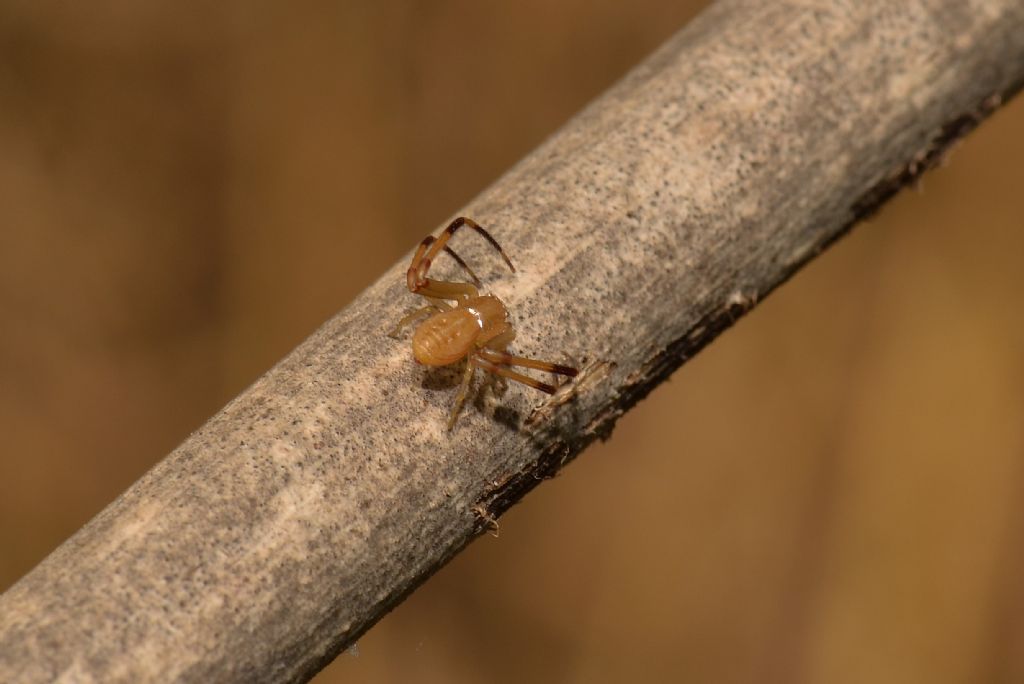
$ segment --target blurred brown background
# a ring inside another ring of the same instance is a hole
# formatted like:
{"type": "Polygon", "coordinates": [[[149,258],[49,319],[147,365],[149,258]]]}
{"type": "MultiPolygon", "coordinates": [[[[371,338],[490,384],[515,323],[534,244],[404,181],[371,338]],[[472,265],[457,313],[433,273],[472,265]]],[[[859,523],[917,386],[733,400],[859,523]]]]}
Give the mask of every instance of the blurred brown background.
{"type": "MultiPolygon", "coordinates": [[[[1017,101],[987,122],[939,169],[806,269],[622,420],[615,434],[501,520],[501,537],[480,539],[319,676],[318,682],[625,681],[1006,682],[1024,679],[1024,211],[1024,102],[1017,101]]],[[[6,2],[0,5],[0,581],[6,588],[431,230],[699,11],[698,2],[299,2],[6,2]]]]}

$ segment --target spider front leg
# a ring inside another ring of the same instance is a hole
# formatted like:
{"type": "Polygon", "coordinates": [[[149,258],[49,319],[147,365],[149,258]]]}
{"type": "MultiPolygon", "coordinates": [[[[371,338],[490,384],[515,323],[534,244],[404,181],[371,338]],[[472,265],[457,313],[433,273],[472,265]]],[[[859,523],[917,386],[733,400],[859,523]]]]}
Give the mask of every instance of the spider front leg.
{"type": "Polygon", "coordinates": [[[388,337],[397,338],[402,329],[419,319],[428,314],[432,314],[437,312],[450,310],[452,307],[442,300],[428,297],[428,299],[431,303],[411,312],[399,320],[395,327],[388,333],[388,337]]]}
{"type": "MultiPolygon", "coordinates": [[[[429,234],[421,243],[413,259],[412,265],[407,273],[407,281],[415,268],[417,275],[417,279],[419,279],[418,271],[423,268],[425,276],[425,270],[429,268],[431,258],[423,256],[426,250],[438,240],[429,234]],[[425,269],[423,265],[427,261],[425,269]]],[[[470,278],[477,287],[481,287],[481,282],[475,273],[463,259],[453,250],[448,245],[443,245],[443,250],[448,254],[466,271],[470,278]]],[[[410,284],[409,289],[415,292],[410,284]]]]}
{"type": "Polygon", "coordinates": [[[459,228],[466,226],[476,231],[490,243],[500,254],[511,270],[515,272],[512,262],[496,240],[482,227],[470,219],[462,216],[454,220],[445,230],[440,237],[436,238],[429,236],[422,241],[407,272],[407,285],[409,290],[415,293],[422,292],[425,287],[436,282],[428,279],[427,274],[434,259],[442,249],[448,252],[468,271],[475,282],[479,282],[466,263],[447,246],[447,242],[459,228]]]}
{"type": "Polygon", "coordinates": [[[433,300],[450,300],[455,301],[464,300],[478,296],[478,289],[473,285],[468,283],[440,281],[427,278],[414,292],[433,300]]]}
{"type": "Polygon", "coordinates": [[[400,319],[396,325],[388,334],[389,337],[397,339],[402,329],[428,314],[432,314],[441,310],[437,305],[431,304],[415,310],[400,319]]]}

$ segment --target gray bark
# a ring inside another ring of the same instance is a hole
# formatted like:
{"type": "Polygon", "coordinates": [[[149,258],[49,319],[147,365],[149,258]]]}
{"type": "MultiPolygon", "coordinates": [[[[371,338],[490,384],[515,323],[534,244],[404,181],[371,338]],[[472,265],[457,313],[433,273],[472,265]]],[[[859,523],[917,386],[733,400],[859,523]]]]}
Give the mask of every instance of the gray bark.
{"type": "Polygon", "coordinates": [[[539,358],[577,362],[586,369],[578,380],[551,398],[519,385],[482,384],[450,434],[444,430],[459,370],[428,372],[413,363],[408,342],[385,337],[396,320],[420,302],[405,290],[403,260],[229,405],[0,598],[0,681],[305,681],[538,483],[554,474],[671,372],[900,187],[912,180],[1024,83],[1024,5],[1018,0],[807,0],[800,2],[721,0],[460,212],[490,228],[520,269],[512,275],[476,236],[461,233],[454,245],[508,306],[519,335],[513,350],[539,358]]]}

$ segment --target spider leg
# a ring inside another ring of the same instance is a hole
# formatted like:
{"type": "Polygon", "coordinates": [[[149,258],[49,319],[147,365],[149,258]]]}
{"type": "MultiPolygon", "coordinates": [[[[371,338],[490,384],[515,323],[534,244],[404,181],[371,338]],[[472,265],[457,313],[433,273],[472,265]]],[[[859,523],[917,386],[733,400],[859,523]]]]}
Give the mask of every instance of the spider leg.
{"type": "Polygon", "coordinates": [[[445,245],[444,251],[448,253],[468,274],[473,282],[477,287],[481,287],[481,282],[473,271],[464,260],[449,247],[445,245]]]}
{"type": "Polygon", "coordinates": [[[578,369],[535,359],[517,356],[487,348],[483,348],[477,351],[485,359],[495,364],[532,368],[552,373],[573,377],[578,376],[578,369]]]}
{"type": "Polygon", "coordinates": [[[548,394],[554,394],[557,388],[549,384],[541,382],[535,379],[488,360],[480,355],[483,350],[478,350],[477,355],[473,357],[472,363],[480,368],[497,375],[519,382],[548,394]]]}
{"type": "Polygon", "coordinates": [[[446,303],[442,308],[436,302],[415,310],[400,319],[396,325],[388,334],[388,337],[397,338],[402,329],[413,322],[427,314],[443,310],[448,308],[446,303]]]}
{"type": "MultiPolygon", "coordinates": [[[[500,254],[511,270],[515,273],[515,269],[507,255],[496,240],[485,229],[467,217],[459,217],[454,220],[437,239],[430,235],[422,241],[407,272],[407,284],[412,292],[419,292],[427,280],[426,276],[433,260],[442,249],[446,250],[462,265],[468,270],[466,263],[447,247],[447,242],[461,226],[468,226],[477,232],[489,242],[500,254]]],[[[477,283],[475,276],[471,275],[477,283]]]]}
{"type": "MultiPolygon", "coordinates": [[[[430,265],[430,259],[423,256],[425,252],[432,244],[436,247],[439,241],[432,236],[427,236],[421,243],[407,272],[407,287],[411,292],[422,295],[434,302],[445,300],[458,300],[479,295],[476,286],[468,283],[458,283],[435,280],[424,276],[430,265]]],[[[479,285],[479,280],[463,259],[445,245],[444,249],[462,266],[466,269],[472,279],[479,285]]],[[[432,249],[431,254],[436,250],[432,249]]]]}
{"type": "Polygon", "coordinates": [[[500,254],[513,273],[515,269],[511,261],[498,242],[491,236],[489,232],[474,221],[466,217],[458,217],[447,227],[427,254],[425,258],[428,262],[432,260],[459,228],[466,226],[476,231],[490,243],[500,254]]]}
{"type": "Polygon", "coordinates": [[[476,287],[469,283],[465,283],[441,281],[428,278],[412,292],[425,296],[433,300],[459,300],[468,298],[478,296],[478,291],[476,287]]]}
{"type": "Polygon", "coordinates": [[[467,395],[475,369],[473,361],[468,358],[462,382],[447,424],[447,430],[451,430],[463,405],[467,395]]]}
{"type": "Polygon", "coordinates": [[[410,266],[407,272],[407,286],[410,291],[414,293],[418,291],[417,288],[421,279],[419,274],[419,270],[424,258],[424,255],[428,247],[432,245],[436,240],[433,235],[429,235],[422,240],[415,253],[410,266]]]}
{"type": "MultiPolygon", "coordinates": [[[[448,246],[444,244],[443,249],[448,254],[463,268],[477,287],[481,287],[481,282],[475,273],[463,259],[452,249],[448,246]]],[[[413,260],[413,266],[410,270],[412,271],[416,269],[418,264],[424,261],[424,253],[428,247],[436,242],[437,238],[429,234],[421,243],[413,260]]]]}
{"type": "Polygon", "coordinates": [[[571,367],[509,354],[505,350],[514,339],[516,334],[511,325],[506,322],[495,328],[495,334],[483,344],[482,348],[478,350],[478,354],[493,364],[526,367],[563,375],[574,377],[578,374],[578,370],[571,367]]]}
{"type": "Polygon", "coordinates": [[[504,322],[494,328],[490,337],[483,342],[481,346],[496,351],[504,351],[507,347],[515,338],[516,332],[508,322],[504,322]]]}

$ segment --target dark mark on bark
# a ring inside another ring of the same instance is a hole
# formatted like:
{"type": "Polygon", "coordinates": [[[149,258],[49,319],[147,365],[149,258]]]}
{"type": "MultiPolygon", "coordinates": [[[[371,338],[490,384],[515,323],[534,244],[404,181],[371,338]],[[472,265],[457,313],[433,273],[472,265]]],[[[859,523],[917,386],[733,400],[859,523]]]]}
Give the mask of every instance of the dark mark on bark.
{"type": "Polygon", "coordinates": [[[991,95],[980,102],[976,107],[951,121],[941,128],[932,138],[927,146],[916,154],[909,162],[863,194],[852,206],[855,223],[874,214],[884,202],[905,186],[915,181],[925,172],[941,164],[951,148],[997,109],[1023,86],[1024,82],[1017,82],[1005,92],[991,95]]]}
{"type": "Polygon", "coordinates": [[[555,476],[562,467],[594,439],[589,439],[572,445],[562,441],[555,441],[542,450],[537,460],[519,472],[507,475],[500,481],[488,484],[472,509],[477,518],[477,533],[495,529],[496,519],[516,503],[543,480],[555,476]]]}

